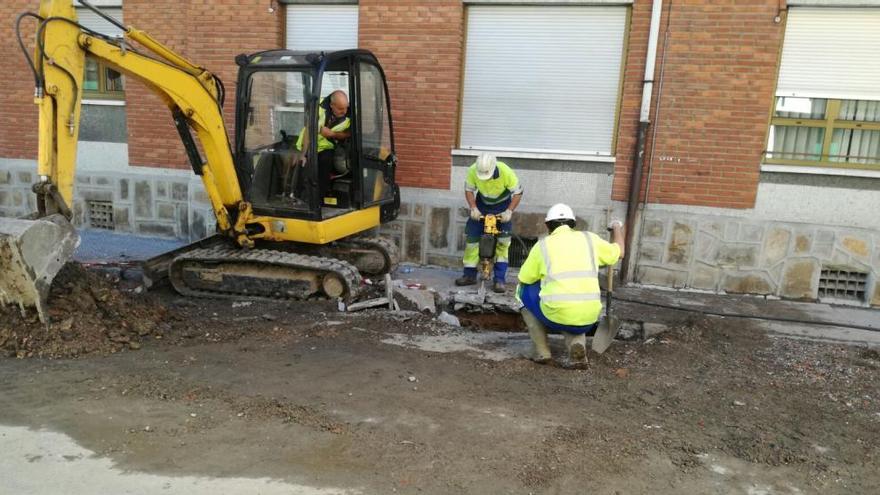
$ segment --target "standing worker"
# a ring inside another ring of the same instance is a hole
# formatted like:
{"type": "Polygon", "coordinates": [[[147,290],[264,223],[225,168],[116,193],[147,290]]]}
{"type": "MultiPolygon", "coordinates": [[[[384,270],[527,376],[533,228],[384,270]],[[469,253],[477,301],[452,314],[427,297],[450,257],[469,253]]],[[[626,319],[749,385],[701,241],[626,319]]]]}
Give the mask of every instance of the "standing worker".
{"type": "Polygon", "coordinates": [[[552,359],[547,339],[548,330],[561,332],[564,336],[570,367],[580,367],[586,365],[586,335],[591,335],[596,331],[602,307],[598,274],[598,267],[615,264],[624,254],[624,231],[622,222],[614,220],[608,226],[612,233],[612,242],[607,242],[594,233],[575,231],[575,216],[571,208],[564,204],[556,204],[549,209],[544,221],[550,235],[541,239],[531,250],[519,273],[519,284],[517,288],[517,297],[523,305],[521,312],[534,346],[535,354],[532,359],[543,365],[552,359]]]}
{"type": "Polygon", "coordinates": [[[508,264],[508,254],[511,241],[512,215],[521,200],[523,192],[516,175],[510,167],[504,163],[496,160],[494,155],[487,153],[481,153],[474,164],[470,166],[466,177],[465,196],[470,212],[465,229],[466,243],[463,259],[464,270],[463,275],[454,282],[459,286],[473,285],[477,283],[477,266],[479,262],[479,243],[483,230],[484,215],[491,214],[498,216],[500,234],[497,240],[493,271],[493,290],[498,293],[506,292],[505,281],[508,264]]]}

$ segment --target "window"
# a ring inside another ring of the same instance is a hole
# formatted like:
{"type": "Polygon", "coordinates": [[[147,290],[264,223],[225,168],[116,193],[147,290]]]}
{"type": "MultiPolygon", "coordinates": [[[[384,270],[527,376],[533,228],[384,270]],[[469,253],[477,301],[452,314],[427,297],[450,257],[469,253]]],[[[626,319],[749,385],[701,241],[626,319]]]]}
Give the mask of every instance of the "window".
{"type": "Polygon", "coordinates": [[[358,5],[317,5],[305,4],[303,5],[287,5],[286,46],[288,50],[307,51],[329,51],[356,48],[358,40],[358,5]]]}
{"type": "Polygon", "coordinates": [[[467,33],[460,138],[460,148],[545,153],[557,153],[608,156],[613,154],[613,143],[628,7],[619,6],[521,6],[475,5],[467,8],[467,33]]]}
{"type": "MultiPolygon", "coordinates": [[[[84,97],[90,99],[124,99],[124,78],[120,73],[91,58],[87,58],[83,85],[84,97]]],[[[123,34],[121,30],[85,7],[75,7],[79,23],[86,28],[108,36],[121,38],[123,34]]],[[[108,4],[118,3],[118,5],[110,6],[103,6],[99,9],[104,13],[122,22],[122,1],[118,2],[104,2],[108,4]]]]}
{"type": "Polygon", "coordinates": [[[785,97],[777,97],[769,135],[766,159],[775,163],[805,165],[842,166],[867,166],[880,169],[880,101],[785,97]]]}
{"type": "Polygon", "coordinates": [[[880,86],[876,85],[880,77],[880,9],[860,8],[823,8],[791,7],[788,16],[774,107],[765,155],[765,162],[798,165],[817,165],[831,167],[880,169],[880,86]]]}

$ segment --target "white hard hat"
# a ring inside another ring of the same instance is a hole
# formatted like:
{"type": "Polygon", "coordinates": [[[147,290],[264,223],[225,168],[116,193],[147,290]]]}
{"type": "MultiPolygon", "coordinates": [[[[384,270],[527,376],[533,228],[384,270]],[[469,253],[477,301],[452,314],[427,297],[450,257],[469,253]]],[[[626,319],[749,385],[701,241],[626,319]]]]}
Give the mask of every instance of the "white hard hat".
{"type": "Polygon", "coordinates": [[[549,209],[545,218],[545,222],[548,222],[558,220],[575,220],[575,216],[573,210],[569,206],[565,204],[560,203],[554,205],[549,209]]]}
{"type": "Polygon", "coordinates": [[[478,179],[483,180],[487,180],[493,177],[496,169],[497,163],[496,157],[490,153],[481,153],[478,157],[476,163],[476,174],[478,179]]]}

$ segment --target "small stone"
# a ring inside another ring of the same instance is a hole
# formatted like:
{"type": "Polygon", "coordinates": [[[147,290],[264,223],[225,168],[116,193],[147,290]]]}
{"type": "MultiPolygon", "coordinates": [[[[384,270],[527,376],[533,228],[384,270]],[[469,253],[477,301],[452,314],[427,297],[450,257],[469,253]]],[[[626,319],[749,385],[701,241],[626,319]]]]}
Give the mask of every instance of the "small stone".
{"type": "Polygon", "coordinates": [[[437,319],[442,322],[455,327],[459,327],[461,326],[460,322],[458,318],[444,311],[438,315],[437,319]]]}
{"type": "Polygon", "coordinates": [[[139,286],[135,288],[134,291],[135,294],[141,294],[143,291],[144,290],[142,286],[139,286]]]}
{"type": "Polygon", "coordinates": [[[143,430],[146,432],[151,432],[153,431],[152,427],[148,425],[149,426],[145,426],[143,430]]]}
{"type": "Polygon", "coordinates": [[[736,400],[734,400],[733,403],[734,406],[744,406],[747,405],[743,402],[736,400]]]}
{"type": "Polygon", "coordinates": [[[239,412],[237,415],[237,417],[241,418],[242,417],[245,415],[243,412],[239,412]]]}
{"type": "Polygon", "coordinates": [[[417,380],[415,376],[409,376],[408,379],[409,382],[415,382],[417,380]]]}
{"type": "Polygon", "coordinates": [[[194,418],[198,416],[197,415],[196,413],[190,413],[190,417],[194,418]]]}
{"type": "Polygon", "coordinates": [[[128,343],[129,348],[132,350],[137,350],[141,349],[141,344],[137,342],[132,341],[128,343]]]}
{"type": "Polygon", "coordinates": [[[615,370],[615,375],[619,378],[623,379],[628,377],[630,373],[628,368],[617,368],[619,369],[615,370]]]}

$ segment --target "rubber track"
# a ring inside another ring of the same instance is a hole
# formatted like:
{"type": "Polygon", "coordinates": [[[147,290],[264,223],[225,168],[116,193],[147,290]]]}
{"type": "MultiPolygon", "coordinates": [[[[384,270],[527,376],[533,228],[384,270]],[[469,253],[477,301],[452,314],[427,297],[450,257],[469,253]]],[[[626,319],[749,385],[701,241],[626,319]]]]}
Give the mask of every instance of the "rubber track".
{"type": "Polygon", "coordinates": [[[253,250],[244,250],[223,246],[197,249],[184,253],[174,259],[169,269],[169,277],[174,288],[183,295],[203,297],[238,298],[259,299],[275,301],[292,298],[263,296],[227,291],[214,291],[189,288],[181,278],[179,270],[183,262],[199,262],[215,264],[221,264],[229,262],[242,262],[256,265],[279,266],[317,272],[324,274],[332,272],[337,274],[344,284],[344,298],[351,300],[356,297],[362,280],[359,271],[350,263],[340,260],[265,249],[253,250]]]}
{"type": "Polygon", "coordinates": [[[341,245],[351,245],[354,247],[366,247],[377,251],[381,253],[385,259],[385,266],[381,273],[376,275],[381,275],[394,271],[398,266],[400,261],[399,250],[397,246],[392,239],[384,236],[375,236],[371,237],[361,236],[344,239],[338,243],[341,245]]]}

